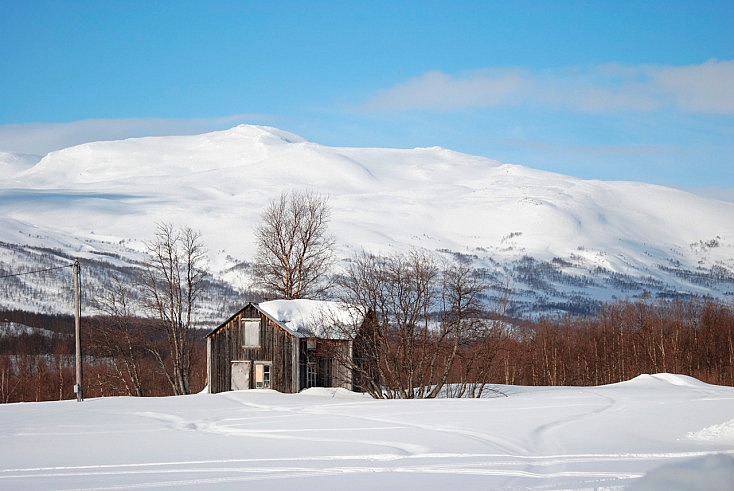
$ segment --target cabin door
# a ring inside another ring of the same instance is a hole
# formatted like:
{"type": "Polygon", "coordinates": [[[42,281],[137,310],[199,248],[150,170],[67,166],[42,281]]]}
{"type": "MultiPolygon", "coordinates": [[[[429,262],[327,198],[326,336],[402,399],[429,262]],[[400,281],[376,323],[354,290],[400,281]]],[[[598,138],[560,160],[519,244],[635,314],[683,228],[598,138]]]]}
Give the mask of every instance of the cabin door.
{"type": "Polygon", "coordinates": [[[237,390],[250,389],[250,379],[251,363],[248,361],[232,361],[231,368],[231,386],[230,390],[237,390]]]}

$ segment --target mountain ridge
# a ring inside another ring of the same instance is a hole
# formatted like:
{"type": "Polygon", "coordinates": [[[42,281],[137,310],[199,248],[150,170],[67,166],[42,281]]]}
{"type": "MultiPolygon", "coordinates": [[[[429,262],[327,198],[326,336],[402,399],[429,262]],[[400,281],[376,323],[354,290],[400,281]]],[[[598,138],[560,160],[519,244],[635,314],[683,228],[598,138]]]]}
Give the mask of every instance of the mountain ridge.
{"type": "MultiPolygon", "coordinates": [[[[305,188],[327,195],[332,209],[331,229],[338,241],[338,255],[343,258],[361,248],[380,253],[400,252],[416,246],[444,256],[460,257],[487,271],[492,280],[504,285],[509,277],[527,308],[535,301],[562,305],[577,299],[580,303],[653,293],[664,296],[701,295],[729,298],[734,289],[734,205],[663,186],[623,181],[585,180],[461,153],[439,147],[408,149],[327,147],[273,127],[240,125],[228,130],[191,136],[151,137],[88,143],[49,153],[29,168],[0,180],[0,211],[3,217],[17,221],[13,228],[37,228],[50,238],[62,231],[71,237],[121,243],[139,251],[160,220],[199,228],[210,249],[210,266],[223,278],[238,284],[227,271],[251,258],[255,248],[252,232],[266,203],[286,189],[305,188]],[[531,281],[534,276],[547,278],[538,284],[531,281]]],[[[0,232],[0,240],[12,244],[19,236],[0,232]]]]}

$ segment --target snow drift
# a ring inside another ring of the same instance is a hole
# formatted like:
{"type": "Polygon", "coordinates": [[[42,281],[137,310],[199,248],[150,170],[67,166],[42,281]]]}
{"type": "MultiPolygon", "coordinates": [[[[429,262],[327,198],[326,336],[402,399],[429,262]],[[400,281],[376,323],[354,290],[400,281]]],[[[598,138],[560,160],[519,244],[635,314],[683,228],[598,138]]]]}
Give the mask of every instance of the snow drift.
{"type": "Polygon", "coordinates": [[[734,412],[734,388],[710,385],[676,375],[646,375],[624,383],[595,387],[536,387],[496,386],[509,397],[475,399],[379,400],[337,389],[311,389],[298,394],[280,394],[269,389],[161,398],[117,398],[0,405],[0,487],[11,489],[115,489],[159,487],[237,489],[376,489],[618,489],[638,482],[641,489],[658,489],[677,475],[684,489],[731,489],[734,440],[693,438],[705,429],[728,424],[734,412]]]}

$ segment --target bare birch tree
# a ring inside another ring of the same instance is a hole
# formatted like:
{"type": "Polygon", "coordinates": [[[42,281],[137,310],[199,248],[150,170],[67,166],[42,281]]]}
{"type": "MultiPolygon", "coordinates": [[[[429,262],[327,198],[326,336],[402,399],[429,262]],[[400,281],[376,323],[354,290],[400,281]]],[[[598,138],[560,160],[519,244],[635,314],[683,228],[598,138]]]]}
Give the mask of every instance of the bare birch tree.
{"type": "Polygon", "coordinates": [[[97,327],[89,332],[92,347],[109,359],[116,379],[124,388],[127,395],[142,397],[145,393],[141,377],[141,364],[144,352],[149,350],[142,339],[135,325],[135,316],[130,292],[127,285],[123,284],[118,276],[114,276],[110,283],[106,285],[99,302],[101,310],[106,314],[106,319],[97,327]]]}
{"type": "MultiPolygon", "coordinates": [[[[449,264],[441,269],[428,254],[413,250],[407,254],[386,257],[363,253],[352,258],[340,280],[343,302],[360,307],[368,320],[354,336],[353,359],[343,361],[350,363],[358,386],[375,397],[398,398],[434,398],[440,394],[445,384],[450,383],[461,350],[469,343],[478,339],[483,323],[481,318],[485,316],[479,295],[486,287],[470,267],[460,264],[449,264]]],[[[462,358],[465,366],[469,354],[464,351],[462,358]]]]}
{"type": "Polygon", "coordinates": [[[292,191],[282,193],[279,198],[272,201],[263,212],[261,224],[255,230],[257,249],[255,260],[255,273],[260,286],[264,288],[268,294],[287,299],[320,297],[329,287],[328,274],[333,262],[332,250],[334,242],[327,229],[330,213],[326,198],[312,192],[292,191]]]}
{"type": "Polygon", "coordinates": [[[191,339],[195,326],[195,310],[204,285],[205,272],[203,268],[205,257],[205,250],[199,233],[187,227],[176,230],[171,224],[159,224],[154,239],[146,245],[151,258],[146,268],[144,284],[147,308],[156,316],[161,331],[166,337],[170,351],[170,370],[160,351],[153,352],[177,395],[190,393],[191,356],[192,343],[191,339]]]}
{"type": "MultiPolygon", "coordinates": [[[[427,396],[431,398],[436,397],[448,381],[458,357],[462,357],[464,372],[458,374],[453,381],[457,387],[456,396],[461,397],[468,391],[473,394],[472,388],[486,384],[486,379],[477,379],[478,372],[474,368],[482,362],[476,355],[476,349],[459,351],[469,344],[477,344],[482,348],[490,348],[490,341],[486,334],[488,328],[487,311],[479,295],[486,290],[487,286],[481,279],[474,268],[467,264],[459,262],[447,264],[444,268],[441,277],[441,302],[440,321],[436,334],[437,338],[436,342],[448,344],[440,364],[443,364],[443,369],[427,396]]],[[[435,349],[431,365],[432,373],[436,364],[439,351],[435,349]]]]}

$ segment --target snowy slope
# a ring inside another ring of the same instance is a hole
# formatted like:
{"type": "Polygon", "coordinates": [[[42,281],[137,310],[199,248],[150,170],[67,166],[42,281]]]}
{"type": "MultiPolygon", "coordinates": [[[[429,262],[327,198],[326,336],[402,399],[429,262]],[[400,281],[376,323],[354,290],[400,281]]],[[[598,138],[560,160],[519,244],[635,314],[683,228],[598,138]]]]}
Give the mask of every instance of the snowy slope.
{"type": "MultiPolygon", "coordinates": [[[[341,257],[361,247],[381,253],[416,247],[467,257],[486,269],[498,285],[509,281],[519,299],[554,304],[639,295],[644,289],[654,294],[710,294],[724,298],[734,292],[734,204],[706,199],[678,190],[639,183],[590,181],[498,162],[436,147],[410,150],[326,147],[274,128],[243,125],[224,131],[192,136],[161,137],[90,143],[50,153],[29,169],[0,178],[0,216],[82,238],[93,236],[113,242],[148,239],[159,220],[188,224],[201,231],[210,248],[211,267],[219,272],[254,255],[253,229],[265,204],[284,189],[305,188],[329,195],[333,213],[331,228],[339,243],[341,257]]],[[[0,241],[16,243],[19,238],[1,230],[0,241]]]]}
{"type": "Polygon", "coordinates": [[[11,322],[7,321],[0,322],[0,338],[7,337],[15,337],[21,335],[29,335],[38,334],[45,337],[53,337],[57,333],[46,329],[28,326],[20,323],[11,322]]]}
{"type": "Polygon", "coordinates": [[[734,489],[734,388],[708,385],[688,377],[661,374],[641,376],[625,383],[596,387],[534,387],[498,386],[508,396],[484,399],[376,400],[339,389],[310,389],[299,394],[279,394],[268,389],[164,398],[117,398],[0,405],[0,487],[6,489],[116,489],[161,487],[195,489],[533,489],[618,489],[637,482],[645,489],[661,489],[660,484],[683,472],[685,479],[677,478],[680,489],[734,489]]]}
{"type": "Polygon", "coordinates": [[[0,151],[0,176],[10,177],[27,170],[39,162],[41,157],[35,155],[14,153],[4,152],[0,151]]]}

